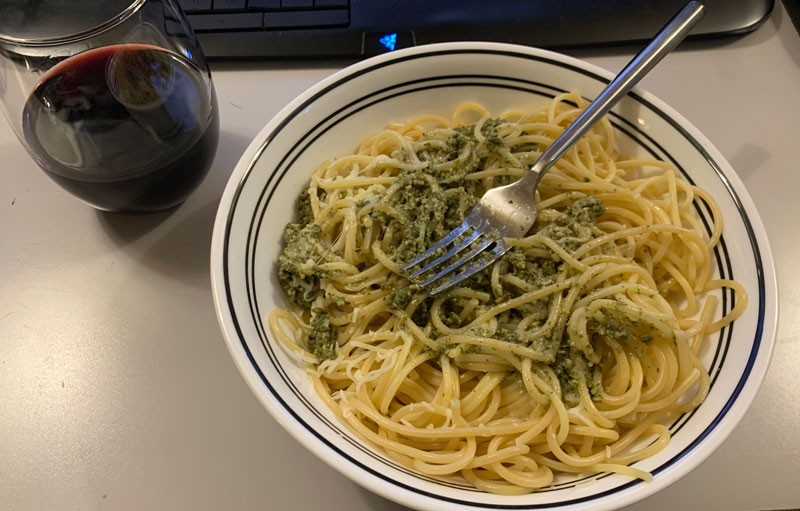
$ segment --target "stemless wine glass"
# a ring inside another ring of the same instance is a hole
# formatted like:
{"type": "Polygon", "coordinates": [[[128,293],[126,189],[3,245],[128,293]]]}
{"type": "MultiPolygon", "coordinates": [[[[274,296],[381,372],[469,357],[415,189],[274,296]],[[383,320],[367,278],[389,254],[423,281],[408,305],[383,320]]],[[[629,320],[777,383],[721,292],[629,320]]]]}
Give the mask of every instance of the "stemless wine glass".
{"type": "Polygon", "coordinates": [[[211,76],[196,37],[180,8],[171,0],[0,0],[0,107],[18,137],[39,166],[59,185],[95,208],[108,211],[158,211],[179,205],[200,183],[208,171],[217,149],[219,126],[218,109],[211,76]]]}

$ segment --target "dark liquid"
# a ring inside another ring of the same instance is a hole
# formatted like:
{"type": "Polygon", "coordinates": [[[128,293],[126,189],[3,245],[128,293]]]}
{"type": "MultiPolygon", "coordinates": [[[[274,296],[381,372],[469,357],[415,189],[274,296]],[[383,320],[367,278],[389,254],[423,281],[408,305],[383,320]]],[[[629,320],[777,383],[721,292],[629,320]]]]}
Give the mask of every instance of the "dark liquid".
{"type": "Polygon", "coordinates": [[[97,208],[110,211],[158,211],[178,205],[198,186],[207,173],[216,152],[219,126],[217,105],[213,89],[202,72],[180,56],[151,46],[130,44],[97,48],[67,59],[51,69],[32,93],[23,112],[25,133],[34,157],[51,178],[73,194],[97,208]]]}

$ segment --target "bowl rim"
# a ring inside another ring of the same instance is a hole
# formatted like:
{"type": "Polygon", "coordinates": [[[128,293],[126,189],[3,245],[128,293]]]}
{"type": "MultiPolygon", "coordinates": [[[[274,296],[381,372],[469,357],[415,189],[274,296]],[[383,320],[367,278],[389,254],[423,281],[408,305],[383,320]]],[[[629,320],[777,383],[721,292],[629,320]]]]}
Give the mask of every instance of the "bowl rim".
{"type": "MultiPolygon", "coordinates": [[[[317,82],[286,105],[259,131],[242,155],[229,179],[219,204],[213,230],[210,262],[212,290],[218,321],[232,359],[253,393],[272,416],[289,434],[326,463],[358,484],[388,499],[417,508],[429,507],[434,503],[447,509],[479,509],[461,501],[456,503],[438,496],[412,493],[387,478],[381,478],[350,460],[303,428],[296,426],[297,418],[271,394],[265,385],[266,380],[246,347],[244,338],[231,318],[232,309],[226,283],[227,261],[227,237],[232,219],[232,208],[248,176],[277,130],[290,121],[291,115],[348,79],[410,59],[446,53],[499,53],[538,59],[551,65],[555,63],[601,80],[610,81],[614,74],[593,64],[549,50],[503,43],[455,42],[418,46],[381,55],[355,63],[317,82]]],[[[633,503],[660,491],[690,472],[715,451],[739,423],[752,403],[764,379],[774,350],[778,317],[778,292],[772,252],[760,217],[744,186],[729,163],[702,133],[674,109],[650,93],[635,87],[629,94],[656,111],[660,111],[665,120],[688,138],[699,152],[717,169],[717,173],[740,212],[753,248],[758,270],[759,290],[759,321],[751,354],[742,377],[717,418],[680,454],[681,464],[665,471],[647,485],[636,485],[633,491],[625,492],[625,485],[614,489],[614,494],[592,496],[593,509],[612,509],[633,503]]],[[[562,508],[572,502],[562,502],[550,505],[499,506],[510,509],[562,508]]]]}

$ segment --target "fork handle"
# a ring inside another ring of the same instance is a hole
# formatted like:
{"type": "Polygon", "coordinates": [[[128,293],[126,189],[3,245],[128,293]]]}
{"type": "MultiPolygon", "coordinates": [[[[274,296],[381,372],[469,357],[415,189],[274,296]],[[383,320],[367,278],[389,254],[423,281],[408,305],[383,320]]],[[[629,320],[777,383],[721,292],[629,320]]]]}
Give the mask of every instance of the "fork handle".
{"type": "Polygon", "coordinates": [[[584,134],[621,99],[658,63],[688,35],[705,14],[703,5],[696,1],[691,1],[669,21],[646,47],[634,57],[585,110],[542,155],[531,168],[526,181],[532,181],[534,188],[543,174],[562,156],[564,152],[584,134]]]}

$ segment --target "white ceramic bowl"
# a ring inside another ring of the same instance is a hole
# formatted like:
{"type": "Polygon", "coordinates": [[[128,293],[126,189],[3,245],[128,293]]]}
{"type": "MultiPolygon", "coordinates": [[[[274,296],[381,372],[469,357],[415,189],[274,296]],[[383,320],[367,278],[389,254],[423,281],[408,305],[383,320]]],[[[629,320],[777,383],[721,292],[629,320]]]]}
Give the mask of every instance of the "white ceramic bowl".
{"type": "MultiPolygon", "coordinates": [[[[534,107],[562,91],[578,89],[584,97],[595,98],[613,74],[575,59],[547,51],[502,44],[458,43],[425,46],[383,55],[348,67],[302,93],[265,126],[243,155],[231,177],[220,204],[214,231],[211,258],[213,287],[220,324],[233,359],[256,396],[281,425],[312,452],[357,483],[385,497],[414,508],[427,510],[532,509],[606,510],[627,505],[652,494],[687,474],[720,445],[747,411],[766,373],[775,338],[777,318],[775,270],[765,232],[751,199],[730,165],[702,134],[674,110],[641,89],[630,94],[610,113],[622,152],[643,154],[673,162],[685,177],[709,191],[720,204],[725,218],[724,236],[715,253],[721,275],[742,282],[751,298],[744,316],[712,338],[703,356],[713,380],[707,400],[695,411],[682,417],[671,426],[673,437],[666,450],[634,465],[653,474],[651,483],[609,474],[557,480],[550,488],[525,496],[499,496],[475,491],[457,479],[437,480],[401,467],[353,435],[318,398],[304,372],[275,341],[264,320],[270,309],[287,306],[287,300],[277,283],[275,264],[281,248],[283,228],[293,218],[295,197],[306,184],[312,172],[323,159],[351,154],[364,137],[385,127],[387,122],[432,112],[449,115],[462,100],[478,100],[495,112],[511,107],[534,107]]],[[[726,292],[720,304],[729,311],[732,297],[726,292]]]]}

